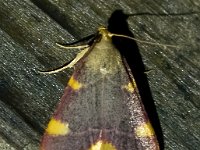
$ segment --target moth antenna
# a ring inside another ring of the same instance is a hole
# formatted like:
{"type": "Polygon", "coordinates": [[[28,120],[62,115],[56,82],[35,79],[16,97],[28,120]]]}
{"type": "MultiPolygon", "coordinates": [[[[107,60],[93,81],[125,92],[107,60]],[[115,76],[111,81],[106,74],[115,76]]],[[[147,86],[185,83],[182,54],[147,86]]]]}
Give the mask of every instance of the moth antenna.
{"type": "Polygon", "coordinates": [[[121,37],[127,38],[141,43],[146,43],[147,44],[161,46],[165,47],[169,47],[178,48],[178,46],[165,44],[157,43],[155,43],[147,41],[142,40],[128,36],[119,34],[116,34],[110,33],[111,38],[112,36],[121,37]]]}

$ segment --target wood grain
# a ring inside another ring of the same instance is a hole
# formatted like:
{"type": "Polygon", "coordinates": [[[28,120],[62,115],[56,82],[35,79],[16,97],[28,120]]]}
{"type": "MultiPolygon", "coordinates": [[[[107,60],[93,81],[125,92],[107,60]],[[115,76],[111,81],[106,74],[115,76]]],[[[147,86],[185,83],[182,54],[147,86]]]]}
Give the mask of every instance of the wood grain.
{"type": "Polygon", "coordinates": [[[129,17],[128,20],[129,28],[136,38],[157,43],[169,44],[179,46],[179,48],[175,48],[155,46],[137,42],[146,70],[151,69],[151,71],[147,74],[152,96],[155,104],[158,117],[162,131],[165,150],[197,150],[200,144],[200,108],[199,93],[200,89],[199,82],[200,78],[199,71],[200,66],[199,47],[199,38],[200,32],[199,27],[200,21],[198,12],[200,5],[199,1],[191,0],[162,1],[156,0],[151,1],[141,0],[126,0],[117,2],[113,0],[108,1],[98,0],[100,1],[52,0],[35,0],[29,1],[21,0],[7,1],[0,1],[0,40],[1,44],[0,53],[0,123],[0,149],[38,149],[40,138],[49,119],[52,114],[73,69],[54,75],[40,75],[37,70],[46,70],[54,68],[72,60],[78,51],[74,50],[65,51],[56,46],[55,42],[66,43],[74,42],[81,39],[96,32],[97,28],[101,25],[108,26],[107,22],[112,13],[116,10],[120,9],[129,14],[149,13],[159,15],[141,15],[129,17]],[[173,14],[164,16],[158,14],[173,14]]]}

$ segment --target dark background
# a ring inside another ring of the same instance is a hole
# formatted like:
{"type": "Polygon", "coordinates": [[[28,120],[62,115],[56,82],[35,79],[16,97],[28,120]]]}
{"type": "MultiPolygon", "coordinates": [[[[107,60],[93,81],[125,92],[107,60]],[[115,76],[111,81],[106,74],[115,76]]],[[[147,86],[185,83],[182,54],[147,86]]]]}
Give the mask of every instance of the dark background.
{"type": "MultiPolygon", "coordinates": [[[[200,60],[199,39],[200,31],[199,27],[200,21],[199,14],[197,13],[200,9],[200,1],[194,0],[177,0],[173,1],[163,0],[122,0],[118,1],[112,0],[85,1],[71,0],[34,0],[30,1],[20,0],[6,0],[0,2],[0,62],[0,149],[28,149],[33,150],[38,149],[40,139],[43,133],[44,129],[50,118],[69,78],[74,69],[69,69],[60,73],[51,75],[40,75],[37,70],[46,70],[58,67],[74,58],[78,50],[65,50],[61,49],[55,45],[56,42],[63,43],[67,43],[74,42],[95,33],[100,25],[107,26],[109,19],[114,12],[119,9],[128,14],[141,14],[127,18],[130,31],[136,38],[157,43],[169,44],[178,46],[178,48],[155,46],[137,42],[139,54],[130,56],[133,60],[138,59],[140,54],[145,67],[144,70],[152,70],[147,73],[147,77],[153,100],[145,104],[151,119],[158,135],[159,140],[166,150],[198,150],[200,146],[200,78],[199,67],[200,69],[200,60]],[[149,15],[140,13],[159,14],[157,15],[149,15]],[[148,105],[152,109],[149,113],[148,105]],[[172,14],[170,15],[161,15],[163,14],[172,14]],[[155,113],[155,120],[153,117],[155,113]]],[[[129,66],[135,66],[130,61],[129,66]]],[[[120,21],[115,26],[120,26],[120,21]]]]}

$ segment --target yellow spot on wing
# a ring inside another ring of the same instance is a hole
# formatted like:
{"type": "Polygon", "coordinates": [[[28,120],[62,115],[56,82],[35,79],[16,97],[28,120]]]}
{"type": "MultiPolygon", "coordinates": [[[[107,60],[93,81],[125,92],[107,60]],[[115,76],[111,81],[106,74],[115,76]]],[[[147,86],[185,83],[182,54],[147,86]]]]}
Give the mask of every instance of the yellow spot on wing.
{"type": "Polygon", "coordinates": [[[124,88],[131,93],[133,93],[136,87],[136,83],[135,82],[131,83],[133,82],[130,82],[126,85],[122,87],[124,88]]]}
{"type": "Polygon", "coordinates": [[[99,141],[91,146],[89,149],[90,150],[117,150],[111,143],[100,140],[101,141],[99,141]]]}
{"type": "Polygon", "coordinates": [[[150,122],[149,121],[145,123],[137,127],[136,126],[135,132],[137,137],[150,137],[155,135],[154,129],[153,128],[150,122]]]}
{"type": "Polygon", "coordinates": [[[70,130],[69,131],[69,127],[68,123],[63,123],[59,120],[53,119],[55,118],[52,118],[49,123],[47,128],[46,131],[49,135],[57,135],[55,136],[62,135],[66,135],[68,134],[70,130]]]}
{"type": "Polygon", "coordinates": [[[81,88],[82,86],[81,82],[80,84],[76,79],[73,78],[75,77],[72,76],[69,81],[68,84],[72,89],[77,90],[81,88]]]}

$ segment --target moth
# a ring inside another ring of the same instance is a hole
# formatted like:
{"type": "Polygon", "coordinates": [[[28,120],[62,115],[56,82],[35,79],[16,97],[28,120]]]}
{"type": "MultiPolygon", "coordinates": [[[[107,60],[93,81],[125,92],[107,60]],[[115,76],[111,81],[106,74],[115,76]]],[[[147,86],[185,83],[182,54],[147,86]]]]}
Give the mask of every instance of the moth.
{"type": "Polygon", "coordinates": [[[119,52],[112,43],[112,36],[120,36],[109,32],[105,27],[100,27],[93,43],[91,46],[83,46],[83,49],[71,63],[64,67],[55,71],[52,71],[53,73],[67,68],[74,67],[74,72],[69,81],[62,97],[44,133],[40,146],[41,150],[159,150],[159,145],[155,133],[147,116],[135,81],[130,69],[124,58],[121,56],[119,52]]]}

